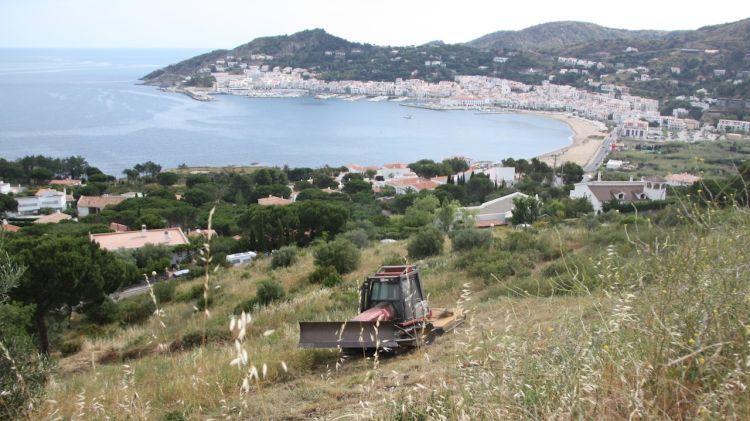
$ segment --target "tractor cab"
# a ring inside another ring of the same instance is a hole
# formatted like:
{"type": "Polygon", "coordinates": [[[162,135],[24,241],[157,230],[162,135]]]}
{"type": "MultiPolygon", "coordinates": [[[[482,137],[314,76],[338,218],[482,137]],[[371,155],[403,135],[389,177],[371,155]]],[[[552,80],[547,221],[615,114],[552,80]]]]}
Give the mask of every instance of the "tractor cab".
{"type": "Polygon", "coordinates": [[[388,319],[398,323],[403,323],[422,319],[427,316],[428,310],[427,304],[424,298],[418,269],[410,264],[405,266],[384,266],[376,273],[368,277],[361,287],[360,292],[360,303],[359,310],[361,314],[365,314],[372,309],[383,309],[386,313],[388,319]]]}

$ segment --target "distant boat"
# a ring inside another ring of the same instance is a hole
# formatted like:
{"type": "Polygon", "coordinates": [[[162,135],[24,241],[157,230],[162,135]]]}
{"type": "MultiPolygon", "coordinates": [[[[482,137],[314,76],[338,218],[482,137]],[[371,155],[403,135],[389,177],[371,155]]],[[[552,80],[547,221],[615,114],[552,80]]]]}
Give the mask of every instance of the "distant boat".
{"type": "Polygon", "coordinates": [[[411,120],[413,118],[412,115],[407,115],[403,116],[404,119],[408,119],[411,120]]]}

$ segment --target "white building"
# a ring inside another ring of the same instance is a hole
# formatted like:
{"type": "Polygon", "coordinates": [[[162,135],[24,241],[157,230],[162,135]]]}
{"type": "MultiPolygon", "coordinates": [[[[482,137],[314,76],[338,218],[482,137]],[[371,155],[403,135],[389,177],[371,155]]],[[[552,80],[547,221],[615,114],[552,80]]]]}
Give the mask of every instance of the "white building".
{"type": "Polygon", "coordinates": [[[460,208],[459,212],[469,212],[475,214],[474,218],[476,227],[492,227],[507,224],[507,221],[512,217],[512,213],[514,209],[513,199],[520,197],[524,198],[529,197],[525,194],[518,192],[494,199],[477,206],[460,208]]]}
{"type": "Polygon", "coordinates": [[[623,161],[610,159],[606,164],[606,168],[612,170],[617,170],[621,169],[624,163],[623,161]]]}
{"type": "Polygon", "coordinates": [[[624,122],[621,131],[621,135],[624,137],[629,137],[636,138],[645,139],[648,131],[648,123],[644,121],[636,120],[629,120],[624,122]]]}
{"type": "Polygon", "coordinates": [[[720,130],[740,132],[744,132],[746,133],[750,132],[750,121],[746,121],[730,120],[720,119],[717,128],[720,130]]]}
{"type": "Polygon", "coordinates": [[[33,215],[38,214],[41,209],[51,209],[57,211],[64,211],[67,207],[67,193],[65,190],[62,192],[50,189],[41,189],[34,196],[24,197],[16,197],[15,199],[18,204],[18,215],[33,215]]]}
{"type": "Polygon", "coordinates": [[[7,183],[0,181],[0,194],[18,194],[26,190],[26,188],[21,186],[19,183],[19,185],[15,187],[13,186],[9,183],[7,183]]]}
{"type": "Polygon", "coordinates": [[[495,167],[483,168],[473,168],[465,172],[456,174],[454,178],[463,177],[465,181],[469,181],[473,174],[485,174],[490,180],[499,185],[505,184],[507,186],[514,184],[516,175],[514,167],[510,167],[494,166],[495,167]]]}
{"type": "Polygon", "coordinates": [[[666,180],[660,177],[644,179],[640,181],[591,181],[574,184],[574,189],[570,192],[570,198],[586,198],[592,205],[595,212],[600,212],[604,204],[613,201],[624,203],[654,200],[664,200],[666,197],[666,180]]]}
{"type": "Polygon", "coordinates": [[[408,164],[402,163],[395,163],[393,164],[385,164],[377,171],[376,176],[384,177],[382,179],[399,178],[410,176],[416,176],[411,170],[408,166],[408,164]]]}

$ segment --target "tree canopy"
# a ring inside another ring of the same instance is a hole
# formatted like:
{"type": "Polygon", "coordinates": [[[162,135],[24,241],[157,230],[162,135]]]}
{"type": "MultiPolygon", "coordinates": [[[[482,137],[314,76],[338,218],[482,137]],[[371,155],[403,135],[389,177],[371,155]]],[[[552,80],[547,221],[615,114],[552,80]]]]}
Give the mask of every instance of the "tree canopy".
{"type": "Polygon", "coordinates": [[[35,305],[34,319],[39,339],[39,350],[46,354],[49,350],[49,342],[47,330],[47,318],[56,314],[64,313],[79,305],[96,306],[103,302],[107,294],[115,291],[124,283],[127,270],[124,262],[100,248],[86,237],[61,236],[23,237],[10,243],[10,248],[27,268],[20,280],[19,284],[11,293],[11,297],[20,302],[35,305]]]}

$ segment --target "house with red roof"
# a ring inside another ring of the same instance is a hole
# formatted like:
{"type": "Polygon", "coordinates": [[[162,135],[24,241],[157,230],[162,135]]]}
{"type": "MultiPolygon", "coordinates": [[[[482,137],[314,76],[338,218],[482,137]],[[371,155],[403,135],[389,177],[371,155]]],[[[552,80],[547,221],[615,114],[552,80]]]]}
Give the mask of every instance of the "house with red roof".
{"type": "Polygon", "coordinates": [[[401,178],[387,179],[383,184],[393,187],[396,191],[396,194],[404,194],[410,192],[418,192],[424,190],[433,190],[443,183],[437,182],[429,179],[417,177],[411,177],[407,178],[401,178]]]}
{"type": "Polygon", "coordinates": [[[50,186],[63,186],[68,187],[79,186],[83,185],[82,181],[79,179],[64,179],[60,180],[51,180],[49,183],[50,186]]]}
{"type": "Polygon", "coordinates": [[[388,179],[405,177],[412,176],[417,176],[411,170],[408,166],[408,164],[402,163],[394,163],[392,164],[384,164],[381,168],[377,170],[376,176],[381,177],[386,180],[388,179]]]}

